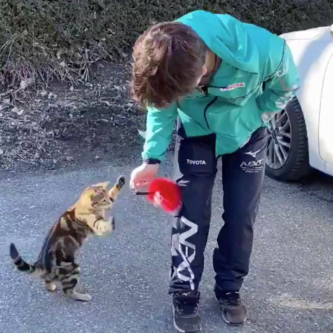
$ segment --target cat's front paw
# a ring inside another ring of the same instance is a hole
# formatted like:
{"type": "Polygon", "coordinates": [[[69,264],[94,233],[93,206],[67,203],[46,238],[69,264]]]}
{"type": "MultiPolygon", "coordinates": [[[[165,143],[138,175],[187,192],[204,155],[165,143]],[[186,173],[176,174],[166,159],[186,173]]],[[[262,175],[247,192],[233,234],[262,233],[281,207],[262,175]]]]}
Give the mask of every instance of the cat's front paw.
{"type": "Polygon", "coordinates": [[[121,177],[118,177],[116,185],[118,188],[119,189],[121,189],[125,184],[125,177],[123,176],[119,176],[121,177]]]}
{"type": "Polygon", "coordinates": [[[113,217],[112,219],[107,221],[103,221],[103,223],[100,223],[100,224],[97,229],[98,235],[103,236],[105,236],[109,234],[113,231],[115,227],[115,222],[113,217]]]}
{"type": "Polygon", "coordinates": [[[103,229],[103,235],[105,235],[111,233],[113,230],[112,226],[112,222],[110,221],[108,221],[108,222],[104,224],[103,229]]]}

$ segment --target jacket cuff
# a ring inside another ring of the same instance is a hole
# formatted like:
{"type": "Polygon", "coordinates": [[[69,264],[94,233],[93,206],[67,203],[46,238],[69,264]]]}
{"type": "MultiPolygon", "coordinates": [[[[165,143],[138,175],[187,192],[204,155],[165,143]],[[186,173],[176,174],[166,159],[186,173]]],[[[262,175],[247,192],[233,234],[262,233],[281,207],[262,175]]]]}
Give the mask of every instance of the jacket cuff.
{"type": "Polygon", "coordinates": [[[149,164],[160,164],[161,162],[160,160],[152,158],[144,158],[143,161],[144,163],[149,164]]]}

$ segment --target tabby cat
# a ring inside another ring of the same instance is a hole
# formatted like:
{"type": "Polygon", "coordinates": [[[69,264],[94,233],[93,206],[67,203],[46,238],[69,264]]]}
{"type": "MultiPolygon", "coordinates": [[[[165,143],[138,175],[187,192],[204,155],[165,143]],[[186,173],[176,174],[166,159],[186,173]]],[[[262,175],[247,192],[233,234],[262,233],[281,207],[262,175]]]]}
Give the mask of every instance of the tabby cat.
{"type": "Polygon", "coordinates": [[[111,233],[115,227],[115,222],[114,218],[106,219],[106,212],[110,209],[117,198],[119,192],[125,183],[125,179],[122,175],[108,192],[107,189],[109,182],[96,184],[85,189],[76,203],[65,212],[53,226],[49,232],[46,238],[36,263],[32,265],[25,262],[19,254],[14,244],[10,244],[10,255],[15,265],[19,271],[26,272],[34,276],[40,277],[44,282],[47,290],[54,291],[60,285],[65,295],[75,300],[82,301],[90,301],[92,297],[88,294],[77,293],[75,289],[79,280],[80,268],[76,260],[78,250],[89,235],[93,234],[98,236],[102,236],[111,233]]]}

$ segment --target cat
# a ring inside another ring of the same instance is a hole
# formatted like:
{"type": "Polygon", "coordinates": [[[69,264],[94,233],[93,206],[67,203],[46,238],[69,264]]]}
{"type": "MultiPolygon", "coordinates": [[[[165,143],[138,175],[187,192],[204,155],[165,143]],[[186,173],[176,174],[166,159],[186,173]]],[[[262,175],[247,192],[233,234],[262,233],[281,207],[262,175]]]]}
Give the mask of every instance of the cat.
{"type": "Polygon", "coordinates": [[[93,235],[102,236],[111,233],[115,228],[115,218],[106,219],[106,212],[110,209],[117,198],[119,192],[125,184],[125,177],[121,176],[107,193],[107,187],[109,182],[95,184],[85,189],[80,196],[77,202],[67,210],[62,215],[53,226],[50,230],[45,240],[38,258],[35,264],[29,264],[24,261],[13,243],[10,244],[10,255],[14,264],[19,271],[25,272],[33,276],[40,277],[44,282],[46,289],[50,291],[55,291],[59,283],[62,288],[64,295],[78,301],[88,302],[92,297],[88,294],[78,293],[75,289],[79,280],[80,268],[76,260],[78,251],[89,235],[93,235]]]}

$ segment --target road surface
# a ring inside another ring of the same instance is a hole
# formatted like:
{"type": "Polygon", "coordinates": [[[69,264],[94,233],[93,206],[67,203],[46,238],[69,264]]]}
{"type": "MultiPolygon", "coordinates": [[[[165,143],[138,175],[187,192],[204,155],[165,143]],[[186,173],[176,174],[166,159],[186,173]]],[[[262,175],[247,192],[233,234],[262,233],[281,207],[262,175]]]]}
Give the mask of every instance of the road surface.
{"type": "MultiPolygon", "coordinates": [[[[128,178],[131,170],[139,160],[111,165],[99,164],[93,167],[75,171],[58,171],[40,174],[0,174],[0,181],[0,333],[57,333],[61,332],[94,333],[174,333],[171,317],[171,301],[167,293],[170,256],[170,224],[167,216],[145,202],[143,198],[132,195],[127,187],[121,195],[114,210],[117,220],[115,233],[108,238],[102,239],[92,238],[84,247],[81,255],[82,287],[92,295],[92,302],[84,304],[68,300],[59,292],[52,294],[45,291],[39,282],[15,270],[11,264],[8,253],[8,244],[13,240],[27,262],[35,260],[49,227],[62,211],[70,205],[85,186],[98,181],[115,180],[118,175],[123,174],[128,178]]],[[[202,296],[201,311],[205,333],[251,332],[316,333],[333,332],[333,180],[321,176],[306,184],[286,185],[266,179],[262,196],[260,212],[255,229],[255,240],[250,275],[245,281],[242,295],[249,312],[248,322],[241,328],[229,328],[223,323],[213,296],[214,276],[211,259],[216,237],[222,222],[221,178],[217,177],[213,202],[214,210],[210,235],[206,253],[206,265],[201,287],[202,296]]],[[[161,175],[170,175],[171,169],[170,161],[163,165],[161,175]]]]}

